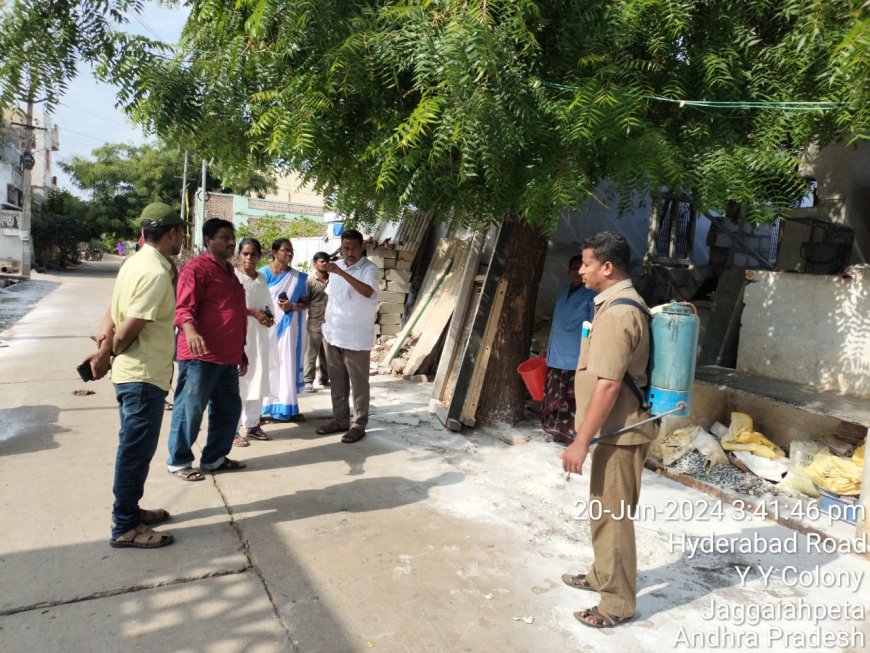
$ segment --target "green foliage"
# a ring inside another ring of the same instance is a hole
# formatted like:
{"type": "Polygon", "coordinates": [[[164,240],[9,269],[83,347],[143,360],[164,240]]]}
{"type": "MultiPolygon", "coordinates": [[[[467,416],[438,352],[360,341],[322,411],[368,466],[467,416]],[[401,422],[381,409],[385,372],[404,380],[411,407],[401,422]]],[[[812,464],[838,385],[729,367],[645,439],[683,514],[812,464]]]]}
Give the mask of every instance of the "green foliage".
{"type": "Polygon", "coordinates": [[[137,52],[149,52],[161,49],[158,43],[139,37],[125,37],[115,33],[116,28],[126,22],[128,15],[140,13],[143,5],[142,0],[10,0],[3,3],[0,25],[0,107],[10,107],[29,97],[47,101],[49,109],[56,104],[67,88],[69,80],[75,77],[82,61],[97,62],[115,59],[119,56],[130,62],[137,52]]]}
{"type": "Polygon", "coordinates": [[[316,237],[325,235],[325,226],[321,221],[308,217],[302,217],[290,220],[286,220],[283,216],[275,215],[266,215],[261,217],[251,218],[243,225],[238,228],[237,240],[246,237],[255,238],[260,242],[265,254],[269,251],[273,242],[279,238],[287,238],[316,237]]]}
{"type": "Polygon", "coordinates": [[[692,196],[701,210],[723,210],[731,200],[745,204],[752,219],[765,220],[781,212],[802,189],[797,163],[811,144],[865,138],[868,124],[866,4],[855,0],[726,0],[714,3],[626,0],[574,3],[521,0],[397,0],[393,2],[272,2],[265,0],[194,0],[178,56],[169,61],[154,61],[146,73],[122,82],[129,107],[157,131],[192,139],[229,169],[276,163],[299,171],[332,198],[336,209],[363,222],[397,214],[407,205],[436,210],[439,217],[467,223],[491,223],[515,212],[541,228],[552,227],[559,207],[580,205],[607,178],[623,193],[669,189],[692,196]],[[667,100],[749,101],[756,105],[716,107],[682,105],[667,100]],[[826,101],[825,110],[786,110],[769,102],[826,101]]]}
{"type": "MultiPolygon", "coordinates": [[[[126,144],[108,143],[93,150],[90,157],[75,157],[60,164],[79,188],[90,194],[89,208],[107,227],[106,231],[113,238],[133,238],[138,236],[138,220],[143,208],[151,202],[160,201],[173,205],[180,203],[184,155],[183,149],[161,143],[136,146],[126,144]]],[[[262,192],[274,185],[270,177],[246,170],[245,190],[252,189],[262,192]]],[[[205,180],[209,191],[226,190],[221,180],[210,173],[205,180]]],[[[189,192],[198,186],[195,166],[190,166],[188,172],[189,192]]]]}
{"type": "Polygon", "coordinates": [[[53,259],[53,247],[58,249],[60,266],[77,261],[78,243],[97,240],[107,227],[85,202],[65,191],[53,192],[42,204],[35,204],[34,208],[31,232],[35,251],[39,262],[53,259]]]}
{"type": "Polygon", "coordinates": [[[183,143],[219,164],[224,178],[240,184],[248,170],[294,169],[333,199],[335,209],[364,223],[399,214],[406,206],[435,210],[439,218],[484,225],[518,213],[535,226],[552,227],[559,207],[579,205],[608,178],[624,193],[668,189],[692,196],[701,210],[723,210],[730,200],[745,204],[752,219],[764,220],[784,209],[800,189],[797,162],[811,144],[868,138],[869,108],[867,0],[668,0],[594,0],[582,3],[551,0],[409,0],[345,2],[334,0],[195,0],[178,50],[115,31],[126,13],[139,11],[139,0],[13,0],[0,28],[0,98],[4,102],[35,88],[55,100],[81,60],[96,61],[102,78],[119,85],[119,100],[137,119],[171,143],[183,143]],[[824,102],[812,110],[782,102],[824,102]],[[702,100],[712,105],[680,104],[680,100],[702,100]]]}

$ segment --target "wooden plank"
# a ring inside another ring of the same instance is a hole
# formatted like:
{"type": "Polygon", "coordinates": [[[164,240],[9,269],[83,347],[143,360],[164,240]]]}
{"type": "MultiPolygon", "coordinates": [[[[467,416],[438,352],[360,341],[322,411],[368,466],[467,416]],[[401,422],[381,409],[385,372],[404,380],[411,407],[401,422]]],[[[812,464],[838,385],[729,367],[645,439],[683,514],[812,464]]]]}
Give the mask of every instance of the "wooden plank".
{"type": "Polygon", "coordinates": [[[506,256],[513,227],[509,222],[500,226],[496,236],[496,240],[490,260],[479,303],[474,315],[472,328],[468,338],[464,344],[455,383],[450,394],[447,412],[443,421],[447,423],[451,420],[458,422],[465,403],[465,397],[469,389],[474,368],[498,284],[506,263],[506,256]]]}
{"type": "Polygon", "coordinates": [[[384,362],[389,362],[397,355],[404,343],[409,337],[414,326],[419,318],[424,305],[431,296],[433,291],[438,284],[443,281],[443,276],[449,270],[452,263],[451,248],[453,242],[445,239],[438,243],[436,250],[430,262],[419,291],[411,314],[403,330],[399,335],[396,342],[387,355],[384,362]]]}
{"type": "Polygon", "coordinates": [[[458,241],[454,248],[454,262],[437,295],[414,329],[414,335],[420,335],[409,353],[404,372],[405,377],[415,374],[423,363],[432,353],[439,343],[447,327],[456,308],[458,296],[461,290],[461,284],[471,251],[472,241],[458,241]]]}
{"type": "Polygon", "coordinates": [[[486,234],[484,230],[479,230],[474,233],[469,254],[465,266],[462,270],[459,282],[459,291],[450,323],[448,334],[442,351],[433,386],[432,398],[441,398],[445,382],[455,364],[459,341],[467,321],[466,319],[471,297],[474,287],[486,234]]]}
{"type": "Polygon", "coordinates": [[[387,356],[384,362],[389,363],[398,355],[402,347],[413,331],[422,315],[426,312],[433,299],[438,293],[444,280],[452,266],[453,260],[449,258],[443,265],[439,272],[435,285],[429,293],[429,294],[423,297],[423,301],[419,302],[407,324],[397,336],[396,341],[387,356]]]}
{"type": "Polygon", "coordinates": [[[482,348],[473,372],[470,385],[460,419],[463,424],[473,427],[475,423],[475,415],[479,402],[487,367],[492,350],[492,345],[496,335],[498,324],[507,290],[508,284],[508,279],[500,279],[492,307],[490,311],[481,344],[482,348]]]}
{"type": "Polygon", "coordinates": [[[396,235],[396,244],[398,249],[415,252],[419,249],[421,243],[433,219],[433,211],[427,211],[425,212],[419,211],[412,215],[402,220],[396,235]]]}

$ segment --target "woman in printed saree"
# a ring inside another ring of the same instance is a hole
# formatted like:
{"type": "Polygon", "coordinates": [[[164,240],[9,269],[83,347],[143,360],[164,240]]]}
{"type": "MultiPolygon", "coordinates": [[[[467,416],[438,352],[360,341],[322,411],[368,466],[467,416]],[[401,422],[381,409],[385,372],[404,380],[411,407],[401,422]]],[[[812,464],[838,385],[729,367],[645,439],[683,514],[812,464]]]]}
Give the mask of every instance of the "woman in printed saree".
{"type": "Polygon", "coordinates": [[[274,240],[272,247],[273,261],[262,270],[271,295],[276,324],[270,335],[270,350],[269,373],[270,395],[264,402],[262,413],[266,419],[282,422],[305,420],[298,406],[298,393],[304,387],[303,374],[307,306],[308,298],[306,285],[307,275],[290,267],[294,253],[291,241],[285,238],[274,240]]]}
{"type": "Polygon", "coordinates": [[[233,442],[234,446],[245,447],[250,445],[249,439],[264,440],[272,439],[260,428],[260,417],[264,399],[269,397],[270,328],[274,325],[272,310],[272,301],[264,274],[257,270],[262,256],[262,249],[258,240],[250,238],[242,238],[238,250],[239,266],[236,270],[236,275],[245,289],[246,305],[248,320],[245,352],[248,359],[248,373],[239,379],[240,394],[243,408],[239,430],[233,442]]]}
{"type": "Polygon", "coordinates": [[[586,288],[579,272],[582,261],[582,255],[576,255],[569,260],[569,282],[559,293],[553,315],[551,331],[548,343],[547,362],[548,367],[544,398],[542,403],[541,420],[543,430],[562,443],[569,444],[574,440],[576,404],[574,393],[574,381],[579,355],[583,321],[591,322],[594,314],[593,299],[597,293],[586,288]]]}

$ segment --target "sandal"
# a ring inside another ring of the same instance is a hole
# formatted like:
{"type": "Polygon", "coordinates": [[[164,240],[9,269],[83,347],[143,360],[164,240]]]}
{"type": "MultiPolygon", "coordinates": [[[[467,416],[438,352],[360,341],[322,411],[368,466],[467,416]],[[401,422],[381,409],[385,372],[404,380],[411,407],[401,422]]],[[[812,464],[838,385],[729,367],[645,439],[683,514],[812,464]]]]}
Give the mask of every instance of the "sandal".
{"type": "Polygon", "coordinates": [[[233,444],[234,447],[246,447],[250,446],[250,442],[243,436],[238,434],[234,437],[233,444]]]}
{"type": "Polygon", "coordinates": [[[167,411],[172,411],[173,407],[173,404],[168,401],[164,401],[164,410],[167,411]]]}
{"type": "Polygon", "coordinates": [[[145,524],[140,524],[118,537],[110,539],[110,546],[117,548],[140,548],[145,549],[154,548],[158,548],[169,545],[173,542],[174,538],[171,533],[155,531],[145,524]]]}
{"type": "Polygon", "coordinates": [[[349,429],[342,437],[340,442],[347,443],[354,443],[364,438],[366,434],[364,430],[361,427],[355,426],[349,429]]]}
{"type": "Polygon", "coordinates": [[[338,421],[333,419],[328,422],[322,426],[316,429],[316,433],[320,435],[326,435],[346,431],[348,430],[348,425],[341,425],[338,421]]]}
{"type": "Polygon", "coordinates": [[[207,471],[213,472],[226,471],[233,471],[243,469],[247,467],[245,463],[227,458],[225,457],[222,463],[217,467],[207,471]]]}
{"type": "Polygon", "coordinates": [[[147,525],[152,525],[161,523],[169,520],[171,516],[166,510],[162,509],[151,510],[145,509],[140,509],[139,512],[140,523],[147,525]]]}
{"type": "Polygon", "coordinates": [[[634,617],[614,617],[603,612],[596,606],[580,612],[575,612],[574,615],[583,625],[594,628],[611,628],[625,622],[629,621],[634,617]],[[589,618],[593,619],[590,622],[589,618]]]}
{"type": "Polygon", "coordinates": [[[249,438],[263,441],[267,441],[273,439],[259,426],[252,428],[248,428],[246,435],[249,438]]]}
{"type": "Polygon", "coordinates": [[[575,575],[567,574],[562,574],[561,581],[570,587],[577,589],[592,591],[598,591],[588,582],[586,574],[579,574],[575,575]]]}
{"type": "Polygon", "coordinates": [[[168,472],[183,480],[192,482],[205,480],[205,476],[200,472],[190,467],[189,467],[174,471],[171,470],[168,472]]]}

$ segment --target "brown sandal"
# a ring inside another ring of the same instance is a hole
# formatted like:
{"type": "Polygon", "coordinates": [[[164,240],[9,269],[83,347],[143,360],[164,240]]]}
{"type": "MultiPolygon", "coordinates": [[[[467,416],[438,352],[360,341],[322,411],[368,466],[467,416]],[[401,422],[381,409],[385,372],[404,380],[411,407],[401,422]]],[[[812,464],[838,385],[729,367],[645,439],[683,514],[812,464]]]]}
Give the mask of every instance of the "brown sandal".
{"type": "Polygon", "coordinates": [[[140,524],[118,537],[110,539],[110,546],[117,548],[140,548],[145,549],[154,548],[158,548],[169,545],[173,542],[174,538],[171,533],[155,531],[145,524],[140,524]]]}
{"type": "Polygon", "coordinates": [[[147,525],[152,525],[162,523],[169,520],[171,516],[165,509],[157,509],[153,510],[145,509],[139,509],[140,523],[147,525]]]}
{"type": "Polygon", "coordinates": [[[366,434],[363,428],[356,426],[352,427],[342,436],[341,441],[343,443],[354,443],[359,441],[364,438],[366,434]]]}
{"type": "Polygon", "coordinates": [[[337,420],[333,419],[322,426],[316,429],[316,433],[320,435],[326,435],[346,431],[349,429],[348,425],[341,425],[337,420]]]}
{"type": "Polygon", "coordinates": [[[250,442],[243,436],[237,434],[234,438],[233,443],[233,447],[246,447],[250,446],[250,442]]]}
{"type": "Polygon", "coordinates": [[[580,612],[575,612],[574,615],[583,625],[594,628],[611,628],[625,622],[630,621],[633,617],[614,617],[603,612],[596,606],[580,612]],[[590,622],[589,618],[593,619],[590,622]]]}
{"type": "Polygon", "coordinates": [[[561,581],[570,587],[577,589],[592,591],[596,591],[587,580],[586,574],[579,574],[575,575],[567,574],[562,574],[561,581]]]}

